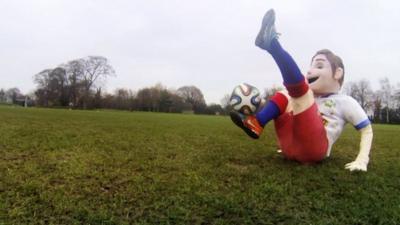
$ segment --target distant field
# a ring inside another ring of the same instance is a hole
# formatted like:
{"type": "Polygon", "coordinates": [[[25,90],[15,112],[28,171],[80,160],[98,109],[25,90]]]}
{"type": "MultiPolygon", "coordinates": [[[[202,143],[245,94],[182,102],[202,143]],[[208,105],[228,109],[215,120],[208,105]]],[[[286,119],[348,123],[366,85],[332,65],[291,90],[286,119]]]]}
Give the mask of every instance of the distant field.
{"type": "Polygon", "coordinates": [[[308,166],[285,160],[275,152],[276,143],[272,126],[268,126],[262,138],[257,141],[251,140],[231,123],[228,117],[109,111],[73,111],[0,106],[0,224],[341,224],[400,224],[400,126],[374,125],[374,141],[368,173],[351,173],[343,168],[345,164],[354,160],[358,152],[359,134],[349,126],[334,148],[331,158],[318,165],[308,166]]]}

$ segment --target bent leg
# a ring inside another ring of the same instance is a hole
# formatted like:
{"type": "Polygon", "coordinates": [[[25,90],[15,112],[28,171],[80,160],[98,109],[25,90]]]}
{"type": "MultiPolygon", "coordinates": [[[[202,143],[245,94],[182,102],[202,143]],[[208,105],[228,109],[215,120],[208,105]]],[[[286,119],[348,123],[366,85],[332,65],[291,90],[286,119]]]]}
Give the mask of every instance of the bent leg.
{"type": "Polygon", "coordinates": [[[285,157],[289,159],[298,161],[302,163],[309,163],[321,161],[326,155],[328,147],[328,142],[325,128],[324,128],[322,119],[319,114],[317,106],[315,102],[311,107],[295,115],[293,112],[287,112],[275,119],[275,128],[278,138],[280,146],[285,157]]]}
{"type": "Polygon", "coordinates": [[[279,146],[281,150],[283,155],[288,159],[292,160],[296,160],[296,150],[292,147],[295,147],[293,143],[293,116],[291,112],[286,112],[274,120],[275,130],[278,138],[279,144],[279,146]]]}
{"type": "Polygon", "coordinates": [[[304,163],[313,162],[317,162],[323,160],[326,156],[328,148],[328,141],[325,128],[323,124],[322,118],[318,110],[316,103],[313,103],[309,108],[305,110],[300,113],[293,116],[293,125],[295,128],[293,131],[293,145],[298,146],[296,149],[296,160],[304,163]]]}
{"type": "Polygon", "coordinates": [[[280,70],[286,87],[291,97],[299,97],[305,94],[308,90],[308,86],[303,75],[295,62],[289,53],[284,50],[278,40],[278,34],[275,28],[275,15],[274,10],[270,9],[265,15],[262,21],[262,25],[260,30],[256,38],[255,44],[262,49],[266,50],[273,58],[277,64],[280,70]]]}
{"type": "Polygon", "coordinates": [[[271,49],[268,51],[271,55],[280,69],[285,86],[287,84],[291,85],[295,84],[300,83],[305,79],[296,63],[290,54],[285,50],[283,48],[277,39],[274,39],[271,43],[271,49]]]}
{"type": "Polygon", "coordinates": [[[314,96],[312,91],[309,89],[305,94],[299,97],[295,98],[291,98],[291,104],[294,116],[295,115],[299,114],[310,108],[315,102],[314,96]]]}
{"type": "Polygon", "coordinates": [[[267,103],[256,115],[256,117],[261,126],[265,126],[269,121],[276,118],[286,111],[286,110],[288,103],[288,96],[281,92],[276,92],[270,99],[267,103]]]}
{"type": "Polygon", "coordinates": [[[296,98],[301,96],[305,94],[309,89],[304,77],[301,72],[296,63],[289,53],[285,50],[284,50],[276,38],[271,43],[271,49],[268,51],[271,55],[277,64],[281,72],[282,77],[284,82],[284,85],[288,91],[290,96],[296,98]]]}

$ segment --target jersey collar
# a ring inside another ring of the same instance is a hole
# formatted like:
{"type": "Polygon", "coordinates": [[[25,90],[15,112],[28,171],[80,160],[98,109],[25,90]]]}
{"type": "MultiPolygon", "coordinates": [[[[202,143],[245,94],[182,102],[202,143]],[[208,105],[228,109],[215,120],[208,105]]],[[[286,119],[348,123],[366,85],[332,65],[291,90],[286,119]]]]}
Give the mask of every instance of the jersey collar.
{"type": "Polygon", "coordinates": [[[323,95],[317,96],[320,98],[326,98],[332,95],[338,94],[336,93],[328,93],[323,95]]]}

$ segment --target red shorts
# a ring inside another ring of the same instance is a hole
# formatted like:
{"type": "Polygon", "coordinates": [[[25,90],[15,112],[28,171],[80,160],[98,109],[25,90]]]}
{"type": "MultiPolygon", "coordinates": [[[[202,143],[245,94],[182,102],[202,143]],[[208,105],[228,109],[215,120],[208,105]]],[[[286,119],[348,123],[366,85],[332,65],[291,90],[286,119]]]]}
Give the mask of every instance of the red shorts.
{"type": "Polygon", "coordinates": [[[318,162],[325,158],[328,148],[328,142],[325,129],[323,123],[323,121],[319,113],[316,103],[315,102],[312,106],[303,112],[296,115],[292,113],[284,113],[275,120],[275,128],[283,154],[289,159],[295,160],[304,163],[318,162]]]}

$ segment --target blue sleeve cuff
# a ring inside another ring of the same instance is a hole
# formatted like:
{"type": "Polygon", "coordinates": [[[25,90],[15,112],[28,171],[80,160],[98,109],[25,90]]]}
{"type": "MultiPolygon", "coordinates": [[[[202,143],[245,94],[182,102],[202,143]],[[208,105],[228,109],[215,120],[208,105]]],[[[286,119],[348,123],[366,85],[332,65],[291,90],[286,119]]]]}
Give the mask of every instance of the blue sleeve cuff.
{"type": "Polygon", "coordinates": [[[355,129],[359,130],[371,124],[370,120],[368,119],[365,120],[361,122],[355,126],[354,125],[355,129]]]}

